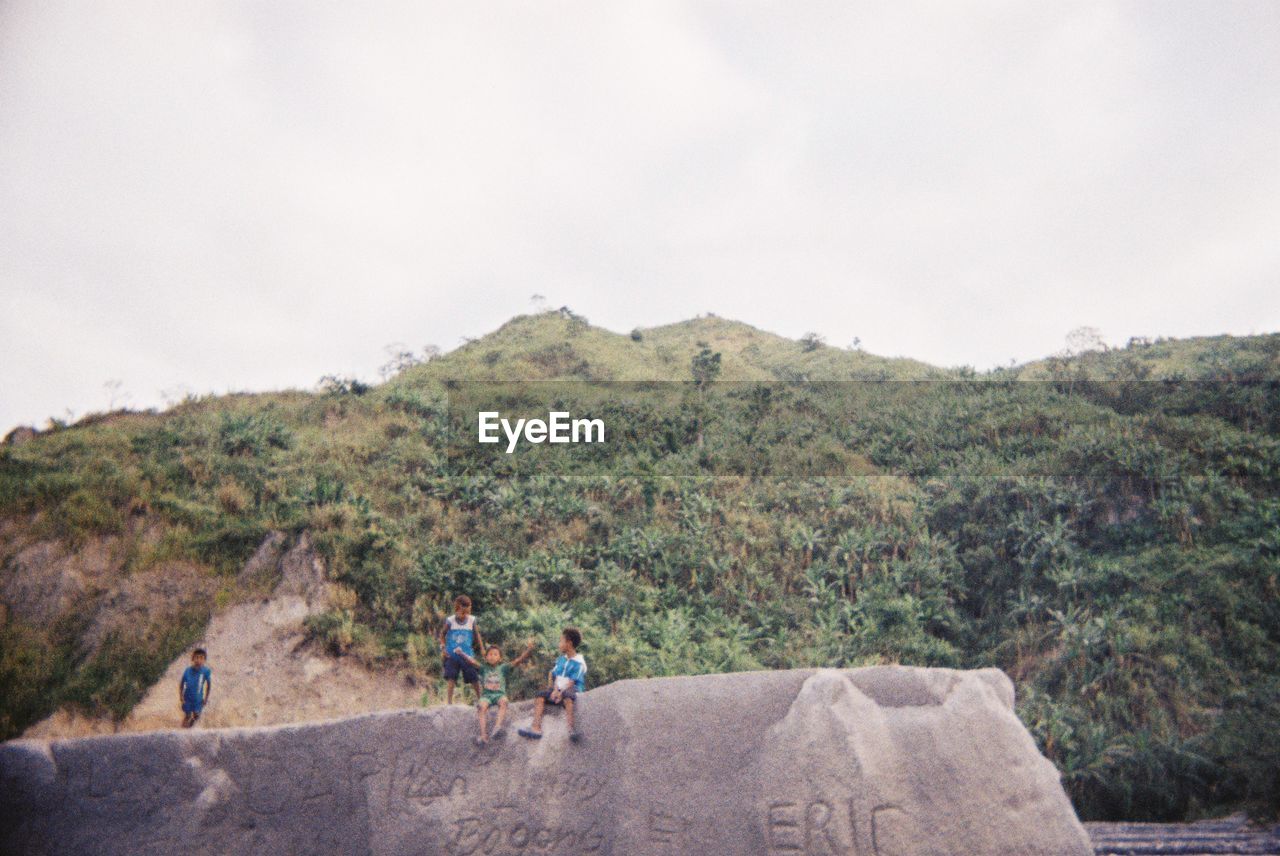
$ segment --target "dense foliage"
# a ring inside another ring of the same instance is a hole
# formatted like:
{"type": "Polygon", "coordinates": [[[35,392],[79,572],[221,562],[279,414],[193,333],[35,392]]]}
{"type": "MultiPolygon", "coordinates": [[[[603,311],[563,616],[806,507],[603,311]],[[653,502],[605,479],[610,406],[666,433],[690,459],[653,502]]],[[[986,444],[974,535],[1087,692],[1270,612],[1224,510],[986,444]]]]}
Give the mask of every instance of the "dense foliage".
{"type": "MultiPolygon", "coordinates": [[[[377,388],[330,382],[324,392],[193,399],[162,414],[119,413],[49,432],[0,452],[0,512],[74,544],[105,533],[128,533],[134,520],[162,521],[166,538],[131,559],[137,569],[174,557],[199,564],[235,598],[234,572],[269,531],[308,532],[326,557],[334,591],[332,609],[311,622],[316,639],[334,650],[432,674],[437,660],[427,634],[458,592],[471,595],[487,635],[512,647],[532,636],[547,650],[565,622],[583,627],[593,686],[622,678],[751,669],[884,663],[1003,668],[1018,684],[1018,713],[1055,764],[1083,818],[1174,819],[1245,806],[1274,813],[1280,794],[1280,466],[1276,386],[1280,336],[1150,343],[984,375],[942,372],[803,342],[774,341],[720,322],[613,337],[575,317],[549,315],[519,321],[444,358],[410,368],[377,388]],[[653,374],[690,383],[658,404],[636,393],[612,404],[628,419],[630,439],[571,471],[508,472],[450,449],[449,377],[620,378],[633,363],[667,368],[653,374]],[[928,378],[935,381],[867,385],[875,401],[853,409],[816,380],[928,378]],[[781,387],[716,382],[785,379],[781,387]]],[[[200,625],[161,628],[84,659],[75,614],[44,628],[12,620],[0,627],[0,715],[7,737],[62,702],[122,711],[121,692],[136,698],[200,625]],[[158,654],[127,658],[131,646],[158,654]]]]}

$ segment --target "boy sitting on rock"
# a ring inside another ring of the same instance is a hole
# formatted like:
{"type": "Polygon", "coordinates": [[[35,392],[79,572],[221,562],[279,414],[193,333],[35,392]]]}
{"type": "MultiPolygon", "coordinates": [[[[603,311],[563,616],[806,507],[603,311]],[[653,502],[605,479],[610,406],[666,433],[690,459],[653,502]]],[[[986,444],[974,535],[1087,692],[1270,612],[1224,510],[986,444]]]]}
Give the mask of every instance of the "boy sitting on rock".
{"type": "Polygon", "coordinates": [[[524,651],[509,663],[502,662],[501,649],[496,645],[491,645],[487,648],[483,665],[473,658],[463,655],[465,659],[480,670],[480,683],[482,691],[477,701],[480,734],[475,741],[478,746],[487,744],[489,737],[487,730],[487,712],[490,707],[495,705],[499,708],[492,736],[496,740],[504,736],[503,726],[508,708],[507,682],[511,669],[522,665],[529,657],[534,649],[534,641],[529,641],[524,651]]]}
{"type": "Polygon", "coordinates": [[[542,738],[541,724],[546,704],[564,707],[571,741],[578,742],[580,736],[574,726],[574,707],[577,694],[585,691],[585,678],[587,667],[584,658],[576,650],[581,644],[581,633],[576,627],[565,627],[558,646],[561,653],[549,675],[548,689],[539,694],[535,701],[534,716],[531,729],[518,729],[520,736],[532,739],[542,738]]]}

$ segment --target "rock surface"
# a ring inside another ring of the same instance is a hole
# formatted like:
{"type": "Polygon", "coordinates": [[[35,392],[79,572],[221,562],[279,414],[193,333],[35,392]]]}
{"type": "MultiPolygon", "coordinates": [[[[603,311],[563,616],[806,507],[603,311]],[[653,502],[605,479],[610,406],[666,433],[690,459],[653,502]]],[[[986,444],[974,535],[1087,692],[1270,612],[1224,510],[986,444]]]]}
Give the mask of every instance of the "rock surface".
{"type": "Polygon", "coordinates": [[[484,748],[474,747],[475,713],[464,707],[382,713],[329,722],[267,728],[154,732],[52,742],[21,740],[0,747],[0,851],[25,853],[627,854],[858,854],[864,856],[899,854],[1089,854],[1091,846],[1047,760],[1012,712],[1013,686],[1001,672],[875,667],[853,670],[803,670],[624,681],[593,690],[579,699],[581,743],[568,742],[562,715],[551,713],[541,741],[522,740],[513,730],[529,720],[530,704],[515,705],[509,736],[484,748]]]}

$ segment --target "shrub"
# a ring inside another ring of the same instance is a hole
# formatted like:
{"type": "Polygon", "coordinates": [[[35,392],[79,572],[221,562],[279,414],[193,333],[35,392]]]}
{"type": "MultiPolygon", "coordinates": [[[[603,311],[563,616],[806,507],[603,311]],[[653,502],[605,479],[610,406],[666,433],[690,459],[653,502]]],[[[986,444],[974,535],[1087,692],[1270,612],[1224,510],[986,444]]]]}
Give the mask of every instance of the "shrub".
{"type": "Polygon", "coordinates": [[[373,388],[369,385],[353,377],[341,377],[334,375],[326,375],[319,381],[318,385],[321,392],[330,396],[363,396],[373,388]]]}
{"type": "Polygon", "coordinates": [[[74,492],[59,504],[53,515],[52,521],[58,534],[77,544],[91,536],[117,534],[124,529],[124,515],[98,493],[85,489],[81,489],[74,492]]]}
{"type": "Polygon", "coordinates": [[[217,493],[217,501],[222,510],[228,514],[237,515],[244,513],[252,503],[253,499],[241,486],[232,481],[224,481],[220,486],[217,493]]]}
{"type": "Polygon", "coordinates": [[[255,457],[261,457],[272,449],[288,449],[292,442],[292,434],[278,418],[266,413],[240,415],[224,414],[219,430],[219,441],[222,452],[227,455],[249,455],[255,457]]]}
{"type": "Polygon", "coordinates": [[[819,334],[815,332],[807,332],[801,338],[802,351],[807,353],[815,351],[822,347],[825,343],[825,339],[819,334]]]}

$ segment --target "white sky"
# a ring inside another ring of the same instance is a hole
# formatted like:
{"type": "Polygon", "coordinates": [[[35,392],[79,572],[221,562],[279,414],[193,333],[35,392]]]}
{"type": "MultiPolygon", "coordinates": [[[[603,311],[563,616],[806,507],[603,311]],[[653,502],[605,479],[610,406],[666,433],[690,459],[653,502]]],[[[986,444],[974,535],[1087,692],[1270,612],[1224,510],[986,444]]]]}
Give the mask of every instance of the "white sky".
{"type": "Polygon", "coordinates": [[[617,332],[713,312],[793,337],[813,329],[840,346],[858,335],[869,352],[982,367],[1049,354],[1074,326],[1095,325],[1113,345],[1133,336],[1276,332],[1280,322],[1280,2],[1010,3],[563,3],[78,2],[0,1],[0,428],[106,408],[109,379],[121,382],[116,404],[158,405],[162,392],[310,387],[327,372],[374,378],[388,342],[453,347],[528,309],[535,291],[617,332]]]}

